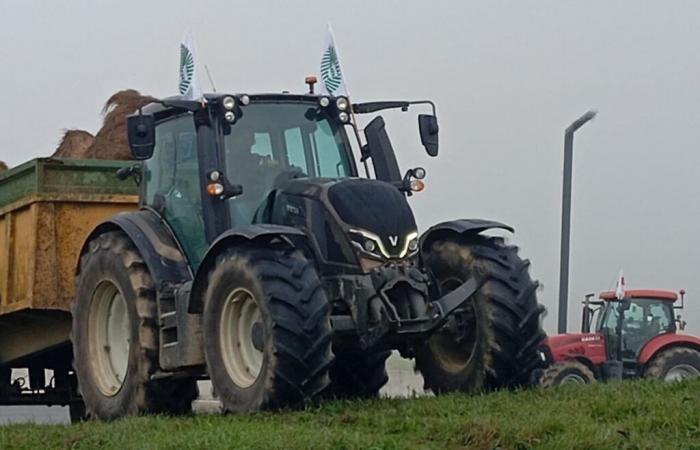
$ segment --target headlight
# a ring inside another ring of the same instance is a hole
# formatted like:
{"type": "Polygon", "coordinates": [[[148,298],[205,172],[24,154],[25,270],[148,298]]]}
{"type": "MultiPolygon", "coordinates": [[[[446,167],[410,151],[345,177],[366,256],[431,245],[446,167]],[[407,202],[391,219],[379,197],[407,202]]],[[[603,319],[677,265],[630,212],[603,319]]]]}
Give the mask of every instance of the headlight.
{"type": "Polygon", "coordinates": [[[415,255],[419,247],[418,232],[412,232],[403,237],[403,244],[400,251],[396,247],[390,252],[383,242],[379,236],[369,231],[354,229],[349,231],[349,236],[353,246],[365,254],[378,258],[385,259],[396,258],[401,259],[415,255]]]}
{"type": "Polygon", "coordinates": [[[244,94],[240,96],[239,99],[242,105],[246,106],[247,105],[250,103],[250,98],[248,95],[244,94]]]}
{"type": "Polygon", "coordinates": [[[418,250],[418,239],[416,238],[414,238],[410,240],[407,246],[407,247],[409,254],[414,252],[418,250]]]}
{"type": "Polygon", "coordinates": [[[349,119],[349,115],[345,112],[340,112],[338,116],[339,120],[344,123],[347,123],[349,119]]]}
{"type": "Polygon", "coordinates": [[[331,100],[327,97],[321,97],[319,101],[319,103],[322,107],[326,107],[329,105],[330,101],[331,100]]]}
{"type": "Polygon", "coordinates": [[[235,101],[234,97],[230,96],[223,97],[222,104],[225,110],[232,111],[235,106],[235,101]]]}
{"type": "Polygon", "coordinates": [[[234,122],[236,118],[235,114],[231,111],[227,111],[224,115],[224,117],[229,123],[233,123],[234,122]]]}
{"type": "Polygon", "coordinates": [[[424,168],[420,167],[417,167],[412,170],[413,174],[413,177],[420,180],[424,179],[426,175],[426,172],[424,168]]]}
{"type": "Polygon", "coordinates": [[[336,106],[338,110],[342,111],[346,111],[348,108],[348,99],[344,97],[339,97],[336,101],[336,106]]]}
{"type": "Polygon", "coordinates": [[[401,258],[412,256],[418,251],[418,245],[419,241],[417,232],[412,232],[405,236],[404,246],[399,256],[401,258]]]}

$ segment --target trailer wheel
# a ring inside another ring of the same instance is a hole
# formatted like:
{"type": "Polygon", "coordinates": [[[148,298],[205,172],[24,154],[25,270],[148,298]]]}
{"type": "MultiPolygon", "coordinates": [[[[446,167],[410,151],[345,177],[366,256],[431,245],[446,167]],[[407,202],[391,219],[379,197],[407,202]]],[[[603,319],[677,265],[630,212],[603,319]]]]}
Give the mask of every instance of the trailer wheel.
{"type": "Polygon", "coordinates": [[[691,348],[680,346],[661,351],[654,357],[647,367],[644,373],[644,377],[654,378],[670,382],[700,377],[700,352],[691,348]]]}
{"type": "Polygon", "coordinates": [[[368,352],[356,351],[337,352],[334,363],[330,370],[331,385],[329,389],[329,396],[336,398],[369,398],[377,396],[380,390],[388,381],[388,375],[386,369],[386,361],[392,351],[368,352]]]}
{"type": "Polygon", "coordinates": [[[330,383],[328,372],[332,361],[330,314],[330,307],[313,264],[297,251],[281,247],[269,247],[264,249],[252,248],[224,252],[209,275],[203,317],[203,329],[207,366],[214,390],[222,403],[225,412],[244,412],[287,407],[297,407],[318,396],[330,383]]]}
{"type": "Polygon", "coordinates": [[[157,312],[154,283],[142,258],[129,238],[120,231],[106,232],[90,242],[88,250],[81,256],[73,313],[72,339],[75,371],[78,379],[78,388],[85,404],[86,413],[90,417],[106,420],[143,413],[183,413],[191,410],[191,403],[197,395],[196,379],[172,379],[150,380],[158,366],[158,348],[157,312]]]}
{"type": "Polygon", "coordinates": [[[537,301],[535,292],[538,284],[530,279],[529,261],[519,258],[517,247],[505,245],[501,238],[476,235],[468,237],[454,237],[434,242],[428,252],[423,256],[425,265],[431,273],[442,296],[456,288],[469,277],[475,277],[482,285],[463,307],[453,313],[447,326],[430,337],[425,344],[416,350],[416,368],[424,376],[424,387],[438,393],[455,391],[476,392],[481,390],[520,386],[531,382],[531,373],[542,364],[538,349],[545,336],[541,326],[540,316],[544,309],[537,301]]]}
{"type": "Polygon", "coordinates": [[[547,388],[557,386],[564,384],[588,384],[596,382],[595,374],[584,364],[578,361],[570,360],[556,363],[547,368],[542,375],[540,381],[540,385],[547,388]]]}

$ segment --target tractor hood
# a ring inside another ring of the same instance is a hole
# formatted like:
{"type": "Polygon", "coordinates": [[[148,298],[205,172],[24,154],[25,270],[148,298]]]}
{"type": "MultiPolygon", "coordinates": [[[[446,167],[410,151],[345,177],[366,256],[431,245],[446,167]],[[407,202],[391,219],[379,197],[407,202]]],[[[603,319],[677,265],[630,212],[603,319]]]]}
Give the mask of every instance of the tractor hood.
{"type": "Polygon", "coordinates": [[[281,224],[305,229],[316,243],[323,260],[355,264],[364,257],[379,261],[404,258],[417,254],[418,240],[417,226],[411,209],[404,195],[394,186],[383,181],[355,178],[339,179],[315,178],[295,178],[280,184],[273,195],[275,199],[263,209],[268,212],[261,215],[261,222],[281,224]]]}
{"type": "Polygon", "coordinates": [[[544,356],[548,363],[554,363],[574,358],[579,359],[584,359],[595,365],[603,363],[606,359],[606,345],[604,335],[596,333],[569,333],[560,335],[548,336],[544,341],[543,346],[544,356]]]}
{"type": "Polygon", "coordinates": [[[413,214],[405,197],[396,187],[385,182],[365,179],[348,179],[332,184],[328,190],[328,198],[329,202],[344,224],[353,232],[369,236],[374,235],[381,241],[376,243],[389,257],[400,257],[410,238],[416,238],[417,227],[413,214]]]}
{"type": "Polygon", "coordinates": [[[553,350],[559,348],[581,343],[586,344],[592,342],[599,341],[603,339],[602,335],[594,333],[567,333],[559,335],[549,336],[544,340],[544,345],[553,350]]]}

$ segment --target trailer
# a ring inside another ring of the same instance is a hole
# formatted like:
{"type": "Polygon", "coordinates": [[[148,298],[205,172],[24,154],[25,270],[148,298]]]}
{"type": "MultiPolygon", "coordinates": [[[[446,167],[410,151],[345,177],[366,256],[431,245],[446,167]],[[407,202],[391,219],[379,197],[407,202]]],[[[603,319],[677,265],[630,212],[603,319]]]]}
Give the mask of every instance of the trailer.
{"type": "Polygon", "coordinates": [[[135,210],[138,206],[138,187],[133,181],[120,181],[115,173],[130,163],[122,161],[64,160],[43,158],[33,160],[0,174],[0,405],[54,404],[79,406],[71,363],[71,307],[75,294],[75,276],[80,251],[89,233],[100,223],[119,212],[135,210]],[[13,369],[27,369],[28,378],[13,378],[13,369]]]}

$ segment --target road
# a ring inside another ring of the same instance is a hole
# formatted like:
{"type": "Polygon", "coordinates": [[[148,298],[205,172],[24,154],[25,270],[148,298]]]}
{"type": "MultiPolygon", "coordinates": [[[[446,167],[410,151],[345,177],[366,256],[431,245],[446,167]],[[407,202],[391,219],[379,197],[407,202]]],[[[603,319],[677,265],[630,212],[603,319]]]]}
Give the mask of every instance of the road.
{"type": "MultiPolygon", "coordinates": [[[[388,361],[387,367],[390,379],[388,384],[382,389],[381,394],[386,396],[399,397],[422,395],[423,391],[422,387],[423,383],[422,378],[413,372],[413,361],[403,359],[395,354],[388,361]]],[[[64,407],[22,406],[2,406],[0,410],[0,424],[33,422],[47,424],[69,424],[68,408],[64,407]]],[[[210,394],[211,390],[209,382],[200,382],[200,399],[196,401],[194,406],[196,411],[205,412],[215,412],[218,408],[218,402],[212,399],[210,394]]]]}

